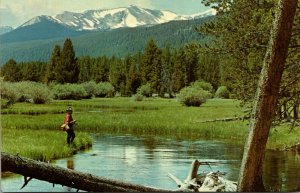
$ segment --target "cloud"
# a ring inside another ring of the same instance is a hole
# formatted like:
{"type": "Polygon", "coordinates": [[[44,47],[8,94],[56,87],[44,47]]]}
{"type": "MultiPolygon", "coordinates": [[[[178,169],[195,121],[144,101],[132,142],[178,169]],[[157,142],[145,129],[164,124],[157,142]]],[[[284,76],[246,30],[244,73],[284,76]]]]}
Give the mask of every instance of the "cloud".
{"type": "Polygon", "coordinates": [[[0,6],[0,26],[13,26],[15,21],[18,19],[10,9],[4,6],[0,6]]]}

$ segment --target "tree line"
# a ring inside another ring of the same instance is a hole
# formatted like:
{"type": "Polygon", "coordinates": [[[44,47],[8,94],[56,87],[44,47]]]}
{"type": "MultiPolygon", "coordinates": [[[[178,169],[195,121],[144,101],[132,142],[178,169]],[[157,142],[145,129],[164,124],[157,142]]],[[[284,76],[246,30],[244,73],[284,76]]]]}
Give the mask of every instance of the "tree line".
{"type": "Polygon", "coordinates": [[[114,56],[110,57],[104,56],[95,57],[85,56],[77,59],[71,39],[67,38],[64,43],[62,48],[58,45],[54,46],[49,62],[26,62],[18,63],[11,58],[1,69],[1,75],[5,81],[15,82],[22,81],[34,81],[48,84],[53,83],[63,84],[68,83],[80,83],[92,81],[98,82],[109,82],[114,86],[115,90],[123,96],[130,96],[136,93],[138,88],[143,85],[149,84],[152,92],[162,96],[167,93],[173,96],[183,88],[198,80],[209,82],[216,91],[220,83],[219,58],[212,54],[202,54],[200,44],[193,42],[185,45],[178,49],[168,46],[160,49],[152,38],[148,42],[144,51],[133,55],[128,55],[122,58],[114,56]]]}

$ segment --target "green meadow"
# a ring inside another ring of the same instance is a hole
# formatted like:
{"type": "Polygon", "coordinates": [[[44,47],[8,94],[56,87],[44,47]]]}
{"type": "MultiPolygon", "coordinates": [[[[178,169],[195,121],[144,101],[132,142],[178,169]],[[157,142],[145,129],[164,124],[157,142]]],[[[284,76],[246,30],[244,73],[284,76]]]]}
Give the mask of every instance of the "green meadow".
{"type": "MultiPolygon", "coordinates": [[[[9,108],[1,110],[2,138],[2,151],[17,154],[36,159],[45,161],[69,156],[78,151],[90,147],[92,144],[91,134],[96,133],[123,134],[161,136],[172,138],[189,139],[193,140],[208,139],[229,140],[240,144],[245,142],[249,125],[249,120],[205,122],[210,120],[245,116],[245,109],[240,106],[239,100],[225,99],[211,99],[199,107],[186,107],[179,103],[176,99],[146,98],[142,101],[135,101],[131,98],[127,97],[116,97],[114,98],[101,98],[77,100],[55,100],[47,104],[16,103],[9,108]],[[70,147],[66,143],[66,133],[58,129],[62,123],[65,115],[65,109],[69,106],[73,106],[73,118],[79,121],[75,128],[76,136],[74,143],[70,147]]],[[[297,128],[290,132],[288,124],[282,124],[272,128],[269,137],[267,148],[272,149],[283,149],[291,146],[299,142],[300,130],[297,128]]]]}

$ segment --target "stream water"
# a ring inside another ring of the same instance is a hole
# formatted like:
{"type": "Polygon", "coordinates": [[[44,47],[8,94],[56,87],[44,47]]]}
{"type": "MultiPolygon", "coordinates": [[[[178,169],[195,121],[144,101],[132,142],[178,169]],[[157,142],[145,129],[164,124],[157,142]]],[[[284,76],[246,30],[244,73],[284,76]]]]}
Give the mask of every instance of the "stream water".
{"type": "MultiPolygon", "coordinates": [[[[54,164],[67,168],[89,173],[108,178],[165,189],[176,189],[176,184],[166,175],[170,173],[182,180],[186,178],[191,164],[193,160],[197,159],[201,162],[217,162],[220,164],[210,165],[201,165],[198,172],[220,171],[228,173],[224,177],[237,182],[242,156],[243,146],[221,141],[205,140],[190,141],[186,140],[167,139],[159,137],[138,137],[130,135],[95,135],[94,140],[93,147],[86,151],[80,152],[69,158],[56,160],[54,164]]],[[[265,185],[274,191],[300,191],[300,154],[296,152],[267,151],[266,158],[264,164],[264,179],[265,185]]],[[[21,191],[40,192],[74,192],[77,190],[59,185],[52,186],[52,184],[34,179],[30,181],[26,187],[21,190],[19,189],[23,184],[23,176],[17,175],[1,178],[1,190],[5,192],[17,192],[21,191]]]]}

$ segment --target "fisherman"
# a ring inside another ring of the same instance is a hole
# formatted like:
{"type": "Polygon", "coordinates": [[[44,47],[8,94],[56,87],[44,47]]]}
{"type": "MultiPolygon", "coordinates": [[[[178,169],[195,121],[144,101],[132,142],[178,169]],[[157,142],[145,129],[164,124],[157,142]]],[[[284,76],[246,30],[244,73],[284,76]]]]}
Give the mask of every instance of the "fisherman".
{"type": "Polygon", "coordinates": [[[64,126],[63,131],[64,129],[67,133],[67,142],[68,144],[72,143],[75,137],[74,129],[73,127],[76,122],[76,120],[73,120],[72,113],[73,111],[71,107],[68,107],[66,111],[66,115],[64,121],[64,126]]]}

